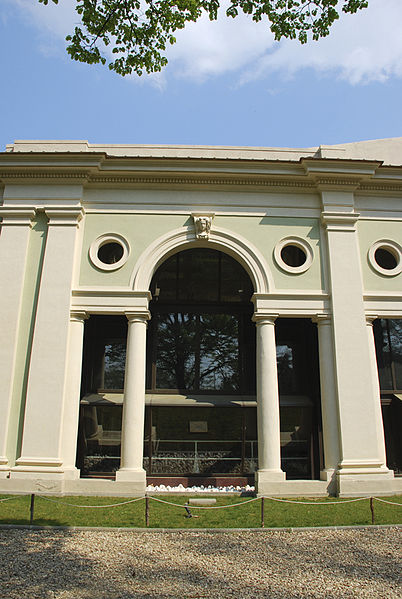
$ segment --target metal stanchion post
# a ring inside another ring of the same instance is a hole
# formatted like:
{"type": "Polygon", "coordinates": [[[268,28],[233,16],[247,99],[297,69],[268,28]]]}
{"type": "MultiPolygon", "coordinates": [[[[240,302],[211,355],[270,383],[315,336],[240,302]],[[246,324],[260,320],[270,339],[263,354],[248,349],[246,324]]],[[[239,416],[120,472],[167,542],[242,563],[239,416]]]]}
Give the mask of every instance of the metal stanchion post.
{"type": "Polygon", "coordinates": [[[372,524],[375,524],[375,519],[374,508],[373,497],[370,497],[370,502],[371,518],[372,524]]]}
{"type": "Polygon", "coordinates": [[[30,507],[30,525],[34,524],[33,523],[34,517],[34,508],[35,498],[35,494],[31,494],[30,507]]]}
{"type": "Polygon", "coordinates": [[[261,527],[263,528],[265,527],[264,516],[264,497],[262,497],[261,500],[261,527]]]}
{"type": "Polygon", "coordinates": [[[145,519],[146,527],[150,526],[149,525],[149,498],[147,495],[145,498],[145,519]]]}

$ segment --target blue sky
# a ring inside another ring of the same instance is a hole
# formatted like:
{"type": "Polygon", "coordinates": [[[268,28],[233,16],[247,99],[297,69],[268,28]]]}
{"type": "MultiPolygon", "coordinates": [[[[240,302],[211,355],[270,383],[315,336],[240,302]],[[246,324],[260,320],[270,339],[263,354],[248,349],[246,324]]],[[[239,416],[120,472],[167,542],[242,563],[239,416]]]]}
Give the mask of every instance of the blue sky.
{"type": "Polygon", "coordinates": [[[93,143],[185,144],[302,147],[388,137],[402,137],[402,0],[370,0],[370,8],[358,15],[345,17],[336,25],[330,38],[302,47],[295,42],[275,43],[267,27],[253,24],[245,17],[235,21],[224,18],[213,24],[204,20],[177,35],[178,42],[169,52],[169,66],[161,75],[123,78],[100,66],[90,66],[74,62],[66,55],[64,38],[77,18],[73,9],[76,0],[59,0],[59,6],[42,6],[35,0],[0,0],[0,78],[2,90],[0,97],[0,151],[15,139],[87,139],[93,143]]]}

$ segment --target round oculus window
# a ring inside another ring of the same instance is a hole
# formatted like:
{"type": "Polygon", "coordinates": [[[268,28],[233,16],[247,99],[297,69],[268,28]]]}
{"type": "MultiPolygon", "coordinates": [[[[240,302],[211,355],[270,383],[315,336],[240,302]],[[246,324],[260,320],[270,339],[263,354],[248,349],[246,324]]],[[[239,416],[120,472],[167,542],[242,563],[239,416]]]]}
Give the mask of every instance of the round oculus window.
{"type": "Polygon", "coordinates": [[[119,262],[122,258],[124,253],[124,249],[121,244],[114,242],[107,242],[99,247],[97,255],[100,261],[104,264],[115,264],[119,262]]]}
{"type": "Polygon", "coordinates": [[[281,269],[289,273],[298,274],[305,272],[311,266],[313,259],[313,251],[311,247],[304,239],[293,237],[285,238],[278,242],[274,250],[274,257],[277,264],[281,269]]]}
{"type": "Polygon", "coordinates": [[[109,271],[116,270],[125,264],[128,258],[130,249],[127,240],[117,234],[106,234],[97,238],[91,245],[89,252],[91,262],[98,268],[102,270],[109,271]]]}
{"type": "Polygon", "coordinates": [[[373,269],[379,273],[386,276],[394,276],[400,274],[402,271],[402,248],[398,243],[388,240],[381,240],[374,243],[370,248],[368,254],[368,260],[373,269]]]}

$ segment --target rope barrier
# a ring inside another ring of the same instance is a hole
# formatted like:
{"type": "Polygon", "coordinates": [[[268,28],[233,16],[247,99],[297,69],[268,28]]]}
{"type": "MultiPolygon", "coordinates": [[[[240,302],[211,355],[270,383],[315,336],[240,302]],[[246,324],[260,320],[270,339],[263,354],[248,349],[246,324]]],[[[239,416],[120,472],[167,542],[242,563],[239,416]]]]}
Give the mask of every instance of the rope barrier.
{"type": "Polygon", "coordinates": [[[329,502],[331,501],[323,502],[313,502],[315,501],[305,502],[292,500],[288,500],[276,498],[272,497],[264,496],[265,499],[268,499],[273,501],[287,503],[303,505],[340,505],[340,504],[356,502],[370,499],[370,497],[364,497],[347,500],[329,502]]]}
{"type": "MultiPolygon", "coordinates": [[[[254,502],[261,498],[257,497],[255,498],[234,504],[227,505],[221,506],[201,506],[191,505],[191,509],[219,509],[235,507],[249,503],[254,502]]],[[[182,508],[186,506],[183,504],[178,504],[157,498],[155,497],[149,496],[149,499],[162,503],[173,506],[182,508]]]]}
{"type": "Polygon", "coordinates": [[[21,496],[11,496],[13,497],[4,498],[0,499],[0,502],[3,502],[15,499],[17,499],[21,496]]]}
{"type": "Polygon", "coordinates": [[[401,507],[402,505],[401,503],[389,501],[376,497],[374,497],[372,498],[380,502],[395,506],[397,506],[401,507]]]}
{"type": "Polygon", "coordinates": [[[136,502],[142,500],[146,496],[143,496],[130,500],[119,503],[106,505],[94,505],[72,504],[70,503],[52,499],[48,497],[40,495],[35,496],[44,500],[58,504],[65,505],[70,507],[83,508],[110,508],[128,504],[136,502]]]}

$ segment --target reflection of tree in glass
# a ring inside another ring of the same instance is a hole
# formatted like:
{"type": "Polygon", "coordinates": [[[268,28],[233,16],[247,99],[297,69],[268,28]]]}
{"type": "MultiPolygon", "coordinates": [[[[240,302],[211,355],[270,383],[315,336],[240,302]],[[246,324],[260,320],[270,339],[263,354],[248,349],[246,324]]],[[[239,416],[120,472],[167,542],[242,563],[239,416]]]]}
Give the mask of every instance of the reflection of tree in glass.
{"type": "Polygon", "coordinates": [[[104,367],[104,389],[124,389],[125,359],[126,361],[126,346],[124,342],[112,342],[105,344],[104,367]]]}
{"type": "Polygon", "coordinates": [[[158,329],[157,382],[157,388],[172,388],[192,390],[202,390],[211,389],[231,391],[237,391],[239,387],[238,322],[236,316],[221,314],[210,314],[196,315],[185,313],[172,313],[159,316],[158,329]]]}
{"type": "Polygon", "coordinates": [[[290,393],[294,391],[294,374],[293,355],[293,351],[291,347],[287,345],[277,345],[276,349],[277,359],[278,381],[279,389],[281,393],[290,393]]]}
{"type": "Polygon", "coordinates": [[[402,320],[382,319],[374,322],[374,330],[377,358],[377,363],[379,372],[380,384],[382,390],[397,389],[402,389],[402,320]]]}
{"type": "Polygon", "coordinates": [[[398,389],[402,388],[402,320],[389,320],[389,331],[391,347],[392,356],[392,360],[394,363],[395,375],[396,379],[395,384],[396,388],[398,389]]]}

